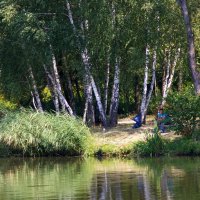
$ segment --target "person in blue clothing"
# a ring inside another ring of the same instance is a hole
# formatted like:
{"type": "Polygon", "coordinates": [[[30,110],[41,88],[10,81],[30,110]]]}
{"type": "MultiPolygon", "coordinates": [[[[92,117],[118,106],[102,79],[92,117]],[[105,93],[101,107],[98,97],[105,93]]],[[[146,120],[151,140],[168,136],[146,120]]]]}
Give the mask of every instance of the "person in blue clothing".
{"type": "Polygon", "coordinates": [[[137,128],[141,127],[142,123],[141,116],[141,114],[137,114],[132,120],[136,123],[131,127],[133,128],[137,128]]]}
{"type": "Polygon", "coordinates": [[[163,134],[166,130],[165,126],[166,120],[168,116],[167,114],[163,112],[163,108],[161,107],[160,107],[157,114],[157,120],[156,118],[157,122],[157,124],[159,129],[163,134]]]}

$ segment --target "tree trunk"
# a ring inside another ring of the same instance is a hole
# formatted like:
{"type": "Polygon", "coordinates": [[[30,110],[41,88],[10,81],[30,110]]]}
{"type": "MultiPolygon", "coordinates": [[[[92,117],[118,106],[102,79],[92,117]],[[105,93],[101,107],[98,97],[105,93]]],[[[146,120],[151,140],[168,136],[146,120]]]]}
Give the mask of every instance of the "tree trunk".
{"type": "Polygon", "coordinates": [[[145,115],[145,111],[147,96],[147,89],[148,77],[149,61],[149,47],[147,44],[146,49],[146,56],[145,61],[146,59],[145,64],[144,76],[143,89],[143,93],[141,106],[140,110],[142,122],[144,122],[145,115]]]}
{"type": "MultiPolygon", "coordinates": [[[[175,71],[176,65],[177,67],[177,62],[180,55],[180,48],[178,48],[177,52],[175,54],[174,60],[172,64],[171,65],[170,57],[168,57],[167,69],[166,70],[166,76],[163,78],[165,79],[164,83],[163,92],[161,105],[164,106],[167,97],[170,89],[171,89],[172,84],[175,71]]],[[[170,56],[170,55],[171,54],[167,55],[170,56]]],[[[164,74],[165,76],[165,73],[164,74]]]]}
{"type": "MultiPolygon", "coordinates": [[[[61,83],[60,85],[60,80],[58,72],[56,60],[55,56],[53,52],[53,50],[50,44],[51,54],[52,52],[52,57],[53,73],[53,77],[55,81],[54,81],[57,86],[60,92],[61,90],[62,92],[61,83]]],[[[61,105],[62,109],[62,112],[65,112],[65,104],[63,100],[64,99],[59,96],[61,95],[58,95],[61,105]]]]}
{"type": "Polygon", "coordinates": [[[43,112],[43,109],[39,94],[36,83],[33,73],[32,69],[33,68],[29,67],[29,72],[32,84],[33,92],[32,94],[33,98],[34,107],[36,107],[36,108],[39,112],[43,112]],[[35,101],[36,99],[36,103],[35,101]]]}
{"type": "Polygon", "coordinates": [[[181,69],[180,68],[179,73],[178,77],[179,75],[178,87],[178,91],[182,91],[183,85],[183,73],[181,69]]]}
{"type": "Polygon", "coordinates": [[[97,103],[100,114],[101,119],[103,127],[106,128],[107,128],[107,121],[104,109],[103,108],[102,101],[101,103],[101,98],[98,92],[96,85],[92,76],[90,74],[91,82],[94,93],[97,103]]]}
{"type": "Polygon", "coordinates": [[[108,90],[110,75],[110,60],[108,57],[107,65],[106,76],[104,90],[104,105],[105,113],[107,113],[108,99],[108,90]]]}
{"type": "Polygon", "coordinates": [[[153,55],[152,72],[152,77],[149,91],[147,92],[148,73],[149,65],[149,48],[147,45],[146,52],[146,58],[145,73],[144,78],[143,95],[141,107],[141,113],[142,123],[146,124],[146,116],[148,108],[151,98],[153,90],[155,85],[156,75],[156,71],[157,55],[156,50],[154,50],[153,55]]]}
{"type": "Polygon", "coordinates": [[[58,86],[55,82],[55,81],[47,69],[45,65],[44,67],[45,71],[48,77],[51,82],[55,87],[55,88],[60,100],[63,102],[64,102],[65,107],[68,112],[71,116],[74,116],[73,110],[72,110],[67,101],[62,93],[62,92],[58,86]]]}
{"type": "Polygon", "coordinates": [[[112,127],[117,125],[118,108],[119,102],[119,77],[120,71],[119,67],[120,63],[120,60],[116,58],[115,68],[114,81],[112,93],[112,95],[110,109],[109,118],[110,116],[110,126],[112,127]]]}
{"type": "Polygon", "coordinates": [[[91,82],[88,76],[86,76],[85,81],[86,81],[85,88],[86,86],[85,93],[86,99],[84,113],[83,118],[83,122],[88,124],[89,126],[93,126],[95,123],[94,108],[93,104],[92,87],[91,82]]]}
{"type": "Polygon", "coordinates": [[[187,34],[188,52],[189,64],[189,68],[192,74],[192,78],[194,83],[195,93],[200,96],[200,71],[198,71],[196,60],[195,50],[194,37],[192,30],[192,28],[188,11],[188,9],[187,5],[186,0],[177,0],[181,8],[182,13],[184,20],[185,25],[187,34]]]}
{"type": "Polygon", "coordinates": [[[152,71],[152,77],[151,82],[150,89],[147,96],[145,108],[144,115],[146,119],[147,110],[151,99],[151,98],[153,90],[155,85],[156,75],[156,71],[157,55],[156,50],[154,50],[153,58],[152,71]]]}
{"type": "MultiPolygon", "coordinates": [[[[163,81],[162,97],[162,100],[161,105],[163,106],[165,102],[165,100],[167,96],[167,92],[168,84],[170,73],[171,59],[171,55],[170,50],[167,54],[167,59],[166,57],[167,62],[166,64],[166,68],[164,68],[163,81]]],[[[164,65],[165,67],[165,64],[164,65]]]]}
{"type": "Polygon", "coordinates": [[[52,98],[54,105],[56,113],[57,114],[61,113],[60,112],[59,106],[59,102],[58,95],[56,91],[56,87],[54,86],[53,85],[49,79],[47,75],[46,78],[47,76],[47,85],[49,89],[51,92],[52,98]]]}

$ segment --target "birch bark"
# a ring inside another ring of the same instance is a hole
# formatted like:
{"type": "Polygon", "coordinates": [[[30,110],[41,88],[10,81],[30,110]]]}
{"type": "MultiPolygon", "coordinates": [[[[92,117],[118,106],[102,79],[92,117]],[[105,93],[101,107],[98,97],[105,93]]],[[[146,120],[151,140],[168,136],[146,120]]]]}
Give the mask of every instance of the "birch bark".
{"type": "MultiPolygon", "coordinates": [[[[161,105],[164,106],[165,102],[166,104],[166,99],[171,88],[173,82],[174,72],[175,74],[175,69],[177,65],[178,60],[180,56],[180,48],[178,48],[177,52],[175,54],[174,60],[172,64],[171,63],[171,55],[169,52],[168,59],[166,72],[166,76],[163,79],[165,80],[163,86],[163,92],[161,105]]],[[[165,76],[165,73],[164,74],[165,76]]]]}
{"type": "MultiPolygon", "coordinates": [[[[57,67],[56,59],[51,46],[50,44],[50,49],[52,54],[52,58],[53,72],[54,83],[56,84],[56,88],[57,86],[59,90],[62,91],[62,86],[61,88],[60,80],[57,67]]],[[[62,112],[65,112],[65,103],[63,99],[59,94],[58,97],[62,108],[62,112]]]]}
{"type": "Polygon", "coordinates": [[[64,102],[65,106],[65,107],[70,115],[73,116],[74,116],[73,110],[71,108],[67,101],[62,93],[62,91],[60,91],[60,89],[56,83],[52,76],[47,69],[45,65],[44,67],[45,71],[48,77],[51,82],[55,87],[57,93],[62,102],[64,102]]]}
{"type": "Polygon", "coordinates": [[[146,116],[147,110],[149,105],[153,90],[155,85],[156,75],[156,70],[157,58],[157,54],[155,49],[154,51],[153,57],[152,72],[152,77],[151,82],[150,89],[147,96],[146,103],[145,107],[144,116],[146,116]]]}
{"type": "Polygon", "coordinates": [[[88,76],[84,77],[86,78],[85,83],[86,81],[85,86],[85,93],[86,99],[84,113],[83,118],[83,122],[88,124],[89,126],[93,126],[95,123],[94,109],[93,102],[92,87],[91,82],[88,76]]]}
{"type": "MultiPolygon", "coordinates": [[[[118,108],[119,104],[119,85],[120,81],[119,77],[120,73],[120,59],[116,54],[115,56],[115,66],[114,79],[112,93],[111,101],[110,106],[109,118],[110,126],[112,127],[117,125],[118,108]]],[[[112,18],[112,26],[113,32],[115,31],[116,23],[116,12],[114,2],[112,2],[112,14],[111,12],[112,18]]],[[[113,37],[114,39],[114,34],[113,37]]]]}
{"type": "Polygon", "coordinates": [[[36,83],[33,72],[31,67],[29,67],[29,72],[32,84],[33,92],[32,94],[34,103],[36,108],[39,112],[43,112],[43,109],[39,94],[36,83]],[[36,104],[34,100],[34,98],[36,100],[36,104]]]}
{"type": "Polygon", "coordinates": [[[105,81],[104,92],[104,105],[105,113],[107,113],[108,99],[108,89],[110,77],[110,60],[108,57],[107,64],[106,77],[105,81]]]}
{"type": "Polygon", "coordinates": [[[119,82],[120,68],[119,70],[120,60],[118,59],[116,59],[115,67],[114,82],[113,86],[111,102],[110,109],[110,114],[109,112],[110,120],[110,126],[112,127],[117,125],[117,117],[119,101],[119,82]]]}
{"type": "Polygon", "coordinates": [[[53,102],[54,104],[55,110],[57,115],[58,114],[60,113],[59,105],[59,101],[57,92],[55,86],[53,86],[53,85],[49,79],[48,76],[46,76],[47,80],[47,85],[51,93],[53,102]]]}
{"type": "Polygon", "coordinates": [[[140,110],[142,122],[144,122],[145,116],[145,112],[147,97],[147,88],[148,78],[149,62],[149,47],[147,44],[146,48],[145,57],[145,64],[144,75],[143,88],[143,92],[141,106],[140,110]]]}

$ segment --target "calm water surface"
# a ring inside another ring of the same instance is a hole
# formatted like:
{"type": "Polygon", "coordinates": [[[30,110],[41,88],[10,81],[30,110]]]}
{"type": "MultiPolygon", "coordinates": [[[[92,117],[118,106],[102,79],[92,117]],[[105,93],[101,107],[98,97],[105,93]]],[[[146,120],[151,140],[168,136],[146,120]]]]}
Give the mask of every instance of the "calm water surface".
{"type": "Polygon", "coordinates": [[[27,200],[31,199],[42,200],[49,200],[58,199],[62,200],[75,199],[97,199],[102,200],[106,199],[111,200],[160,200],[200,200],[200,158],[169,158],[128,160],[122,159],[114,159],[98,160],[93,158],[87,159],[52,158],[39,159],[0,159],[0,200],[27,200]]]}

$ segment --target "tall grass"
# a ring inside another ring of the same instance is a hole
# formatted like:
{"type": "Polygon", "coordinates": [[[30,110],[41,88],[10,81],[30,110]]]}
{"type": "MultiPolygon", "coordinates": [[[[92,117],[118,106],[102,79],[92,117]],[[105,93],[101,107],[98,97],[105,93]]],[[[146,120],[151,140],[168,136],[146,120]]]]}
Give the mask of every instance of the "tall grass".
{"type": "Polygon", "coordinates": [[[3,145],[7,146],[12,153],[17,154],[28,156],[37,156],[60,155],[67,155],[71,156],[80,155],[87,155],[93,153],[92,138],[89,129],[79,120],[72,117],[66,115],[62,115],[56,116],[52,114],[48,114],[34,113],[30,111],[20,111],[22,112],[7,113],[5,117],[1,119],[0,128],[0,141],[3,145]]]}
{"type": "Polygon", "coordinates": [[[147,133],[146,140],[144,141],[140,141],[133,145],[132,152],[133,155],[140,156],[159,156],[164,155],[166,152],[166,140],[163,139],[158,132],[153,134],[151,133],[147,133]]]}
{"type": "Polygon", "coordinates": [[[200,155],[200,141],[196,141],[196,140],[183,137],[182,138],[178,138],[174,140],[170,140],[164,139],[161,135],[157,134],[152,134],[154,135],[148,135],[148,136],[145,141],[140,141],[133,145],[132,151],[131,152],[132,156],[139,156],[144,157],[142,156],[150,157],[154,157],[163,155],[180,156],[195,156],[200,155]]]}

